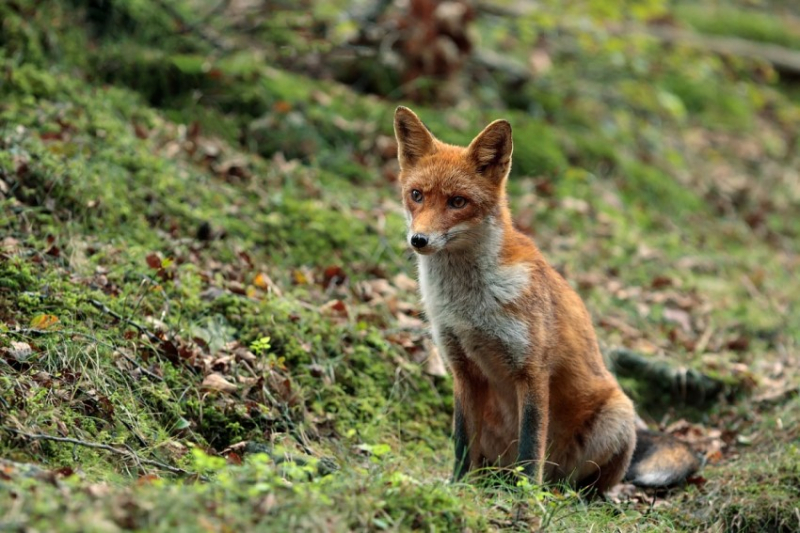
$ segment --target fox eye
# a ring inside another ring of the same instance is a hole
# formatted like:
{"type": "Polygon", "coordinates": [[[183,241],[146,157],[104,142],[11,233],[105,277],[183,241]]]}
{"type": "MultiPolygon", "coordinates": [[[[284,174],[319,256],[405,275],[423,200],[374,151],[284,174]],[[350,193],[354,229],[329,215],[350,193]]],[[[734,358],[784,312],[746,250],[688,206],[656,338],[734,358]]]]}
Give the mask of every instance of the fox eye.
{"type": "Polygon", "coordinates": [[[449,205],[454,208],[459,209],[464,207],[467,203],[467,202],[466,198],[459,196],[453,196],[449,201],[449,205]]]}
{"type": "Polygon", "coordinates": [[[410,194],[413,201],[417,203],[421,203],[423,198],[422,192],[416,189],[413,189],[410,194]]]}

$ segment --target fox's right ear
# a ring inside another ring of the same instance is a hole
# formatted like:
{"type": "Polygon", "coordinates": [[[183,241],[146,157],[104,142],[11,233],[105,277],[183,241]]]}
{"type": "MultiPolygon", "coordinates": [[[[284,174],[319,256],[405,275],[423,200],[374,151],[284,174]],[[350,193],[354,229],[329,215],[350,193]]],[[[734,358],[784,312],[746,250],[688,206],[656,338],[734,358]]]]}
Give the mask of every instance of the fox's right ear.
{"type": "Polygon", "coordinates": [[[435,151],[435,138],[414,112],[404,106],[400,106],[396,109],[394,121],[394,129],[398,147],[398,158],[401,169],[407,169],[412,167],[423,157],[435,151]]]}

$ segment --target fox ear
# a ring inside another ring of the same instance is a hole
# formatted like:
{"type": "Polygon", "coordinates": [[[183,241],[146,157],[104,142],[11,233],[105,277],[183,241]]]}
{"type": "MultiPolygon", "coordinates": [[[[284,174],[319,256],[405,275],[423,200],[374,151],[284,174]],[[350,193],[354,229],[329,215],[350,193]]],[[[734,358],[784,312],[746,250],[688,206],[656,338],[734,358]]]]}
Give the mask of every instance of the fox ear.
{"type": "Polygon", "coordinates": [[[474,164],[478,173],[488,177],[494,181],[499,182],[505,178],[510,170],[513,147],[511,125],[505,120],[496,120],[487,126],[470,144],[467,151],[467,156],[474,164]]]}
{"type": "Polygon", "coordinates": [[[394,129],[398,147],[398,159],[402,170],[412,167],[423,157],[435,151],[435,138],[414,112],[404,106],[400,106],[396,109],[394,121],[394,129]]]}

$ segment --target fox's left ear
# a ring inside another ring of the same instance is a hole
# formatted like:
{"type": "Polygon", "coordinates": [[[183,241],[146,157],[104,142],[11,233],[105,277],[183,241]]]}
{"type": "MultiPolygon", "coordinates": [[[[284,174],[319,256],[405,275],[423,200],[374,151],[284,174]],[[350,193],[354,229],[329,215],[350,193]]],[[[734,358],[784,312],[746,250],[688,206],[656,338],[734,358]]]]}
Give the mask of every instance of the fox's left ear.
{"type": "Polygon", "coordinates": [[[511,125],[505,120],[496,120],[486,127],[470,144],[467,151],[467,156],[475,165],[477,172],[496,182],[502,181],[510,171],[513,146],[511,125]]]}

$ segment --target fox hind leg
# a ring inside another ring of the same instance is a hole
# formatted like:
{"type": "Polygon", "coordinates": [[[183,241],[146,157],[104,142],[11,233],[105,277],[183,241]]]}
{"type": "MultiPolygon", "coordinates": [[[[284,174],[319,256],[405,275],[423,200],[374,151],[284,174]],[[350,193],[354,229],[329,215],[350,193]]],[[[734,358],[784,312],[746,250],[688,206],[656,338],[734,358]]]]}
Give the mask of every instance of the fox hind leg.
{"type": "Polygon", "coordinates": [[[618,396],[611,398],[595,416],[592,426],[587,433],[583,435],[583,453],[574,478],[578,489],[587,489],[602,494],[622,480],[630,464],[636,442],[635,417],[632,402],[620,392],[618,396]]]}

